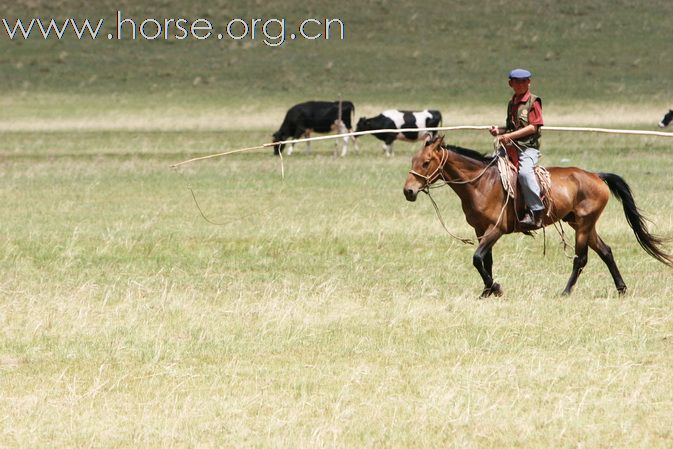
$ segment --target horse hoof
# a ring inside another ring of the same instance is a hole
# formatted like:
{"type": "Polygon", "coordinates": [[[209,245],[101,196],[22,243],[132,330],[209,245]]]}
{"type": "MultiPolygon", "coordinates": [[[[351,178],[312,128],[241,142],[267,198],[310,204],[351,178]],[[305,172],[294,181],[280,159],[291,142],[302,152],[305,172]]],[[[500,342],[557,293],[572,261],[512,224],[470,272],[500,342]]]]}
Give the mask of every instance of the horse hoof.
{"type": "Polygon", "coordinates": [[[499,284],[494,282],[491,288],[492,292],[496,297],[500,297],[503,295],[503,291],[500,285],[499,284]]]}
{"type": "Polygon", "coordinates": [[[486,287],[482,292],[480,297],[482,298],[486,298],[492,295],[498,297],[502,296],[503,292],[500,285],[499,284],[494,282],[491,286],[492,287],[486,287]]]}
{"type": "Polygon", "coordinates": [[[618,294],[620,296],[624,296],[627,292],[627,288],[626,286],[622,286],[624,287],[617,288],[618,294]]]}

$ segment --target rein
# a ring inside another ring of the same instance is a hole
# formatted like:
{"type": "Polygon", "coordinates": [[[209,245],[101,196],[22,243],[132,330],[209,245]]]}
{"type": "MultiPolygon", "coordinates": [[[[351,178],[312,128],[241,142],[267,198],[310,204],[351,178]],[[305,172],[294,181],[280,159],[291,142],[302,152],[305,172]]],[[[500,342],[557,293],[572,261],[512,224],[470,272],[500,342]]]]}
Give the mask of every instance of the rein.
{"type": "Polygon", "coordinates": [[[436,202],[429,192],[432,184],[440,175],[442,179],[446,184],[446,181],[443,175],[443,168],[448,159],[448,148],[446,152],[442,152],[442,158],[436,169],[429,175],[424,175],[419,173],[412,169],[408,171],[411,174],[425,180],[425,185],[419,190],[428,195],[440,223],[444,229],[450,236],[464,244],[474,245],[474,243],[471,239],[458,237],[451,232],[447,227],[442,217],[436,202]]]}
{"type": "Polygon", "coordinates": [[[438,188],[450,184],[460,185],[472,183],[482,177],[489,167],[497,162],[497,158],[494,157],[484,168],[478,175],[471,179],[467,180],[448,180],[444,177],[443,172],[444,166],[448,160],[448,153],[450,149],[443,147],[439,147],[446,151],[442,153],[442,158],[439,165],[437,167],[430,175],[423,175],[412,169],[407,172],[423,179],[427,182],[420,190],[426,193],[428,188],[438,188]],[[431,187],[431,184],[435,181],[437,177],[441,177],[444,184],[431,187]]]}
{"type": "Polygon", "coordinates": [[[428,190],[423,190],[428,196],[433,206],[440,223],[444,229],[450,236],[464,244],[474,245],[474,241],[472,239],[459,237],[450,232],[447,227],[441,215],[437,204],[434,199],[430,194],[428,190]]]}
{"type": "Polygon", "coordinates": [[[445,149],[447,152],[442,152],[442,158],[436,169],[429,175],[423,175],[417,172],[413,169],[409,170],[409,173],[421,178],[425,180],[425,184],[420,190],[427,193],[430,186],[436,179],[439,175],[446,182],[442,173],[445,164],[448,160],[448,149],[440,146],[440,148],[445,149]]]}
{"type": "MultiPolygon", "coordinates": [[[[411,174],[425,180],[425,185],[419,190],[427,194],[432,204],[440,223],[444,229],[450,236],[464,244],[474,245],[473,239],[459,237],[450,232],[445,223],[440,213],[438,205],[430,193],[430,188],[439,188],[449,184],[462,185],[474,182],[483,176],[487,169],[497,161],[497,158],[493,158],[478,175],[471,179],[467,180],[447,180],[444,176],[444,166],[448,160],[450,149],[440,146],[443,150],[440,162],[435,170],[430,175],[424,175],[419,173],[412,169],[408,171],[411,174]],[[444,184],[433,186],[432,185],[440,176],[444,184]]],[[[507,199],[498,219],[498,224],[507,205],[507,199]]],[[[477,238],[481,240],[482,236],[477,238]]]]}
{"type": "MultiPolygon", "coordinates": [[[[447,180],[444,176],[444,167],[448,159],[449,148],[441,147],[446,152],[442,152],[442,156],[439,164],[435,170],[429,175],[424,175],[412,169],[408,171],[411,174],[425,180],[425,184],[419,190],[427,194],[432,204],[438,219],[447,234],[464,244],[474,244],[472,239],[458,237],[449,231],[441,215],[438,205],[430,193],[430,189],[443,187],[445,185],[463,185],[475,182],[483,176],[489,167],[497,163],[498,157],[494,157],[477,176],[467,180],[447,180]],[[431,184],[441,177],[443,184],[433,185],[431,184]]],[[[498,216],[496,223],[491,227],[489,231],[482,235],[477,237],[479,241],[495,230],[501,222],[505,211],[509,203],[510,196],[506,192],[504,203],[498,216]]],[[[558,227],[555,219],[553,223],[555,230],[559,233],[564,249],[564,254],[566,247],[573,247],[566,242],[564,230],[560,221],[558,227]]],[[[546,227],[542,227],[544,245],[543,254],[546,253],[546,227]]],[[[516,143],[512,142],[519,150],[520,148],[516,143]]],[[[498,144],[495,140],[496,148],[496,154],[498,144]]]]}

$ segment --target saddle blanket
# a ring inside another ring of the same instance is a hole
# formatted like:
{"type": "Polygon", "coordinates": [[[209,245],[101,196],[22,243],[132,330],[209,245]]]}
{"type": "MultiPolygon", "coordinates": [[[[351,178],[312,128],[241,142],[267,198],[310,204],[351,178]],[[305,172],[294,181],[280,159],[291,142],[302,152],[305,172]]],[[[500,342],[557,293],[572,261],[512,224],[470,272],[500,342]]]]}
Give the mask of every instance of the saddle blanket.
{"type": "MultiPolygon", "coordinates": [[[[518,169],[509,159],[504,153],[498,154],[498,167],[500,174],[503,187],[508,194],[512,199],[516,199],[518,195],[518,169]]],[[[536,165],[534,169],[540,188],[541,198],[546,210],[549,210],[550,202],[550,193],[552,187],[551,178],[548,171],[543,167],[536,165]]]]}

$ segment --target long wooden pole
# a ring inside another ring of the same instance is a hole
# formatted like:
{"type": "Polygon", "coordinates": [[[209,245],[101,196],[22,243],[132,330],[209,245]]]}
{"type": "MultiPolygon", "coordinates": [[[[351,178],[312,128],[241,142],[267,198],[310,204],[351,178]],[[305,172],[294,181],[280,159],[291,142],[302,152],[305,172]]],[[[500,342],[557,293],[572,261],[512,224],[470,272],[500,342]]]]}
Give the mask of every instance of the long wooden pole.
{"type": "MultiPolygon", "coordinates": [[[[253,147],[234,150],[191,159],[171,165],[172,168],[189,163],[222,156],[235,153],[270,147],[281,144],[308,142],[342,138],[349,136],[359,136],[372,134],[389,133],[401,133],[421,131],[446,131],[469,130],[487,130],[491,128],[490,126],[476,125],[466,125],[464,126],[442,127],[408,128],[400,129],[383,129],[345,133],[306,138],[294,139],[267,143],[253,147]]],[[[576,132],[590,132],[623,135],[646,135],[660,137],[673,137],[673,133],[669,132],[634,130],[580,127],[564,127],[544,126],[543,131],[576,132]]]]}
{"type": "Polygon", "coordinates": [[[650,131],[638,130],[609,129],[603,128],[572,127],[562,127],[544,126],[542,131],[581,132],[588,132],[603,133],[614,134],[637,135],[647,135],[663,137],[673,137],[673,133],[669,132],[650,131]]]}
{"type": "Polygon", "coordinates": [[[199,157],[194,158],[177,163],[170,166],[171,168],[175,168],[182,165],[202,160],[209,159],[226,155],[231,154],[248,151],[252,150],[266,148],[267,144],[257,146],[239,149],[229,151],[205,156],[199,157]]]}

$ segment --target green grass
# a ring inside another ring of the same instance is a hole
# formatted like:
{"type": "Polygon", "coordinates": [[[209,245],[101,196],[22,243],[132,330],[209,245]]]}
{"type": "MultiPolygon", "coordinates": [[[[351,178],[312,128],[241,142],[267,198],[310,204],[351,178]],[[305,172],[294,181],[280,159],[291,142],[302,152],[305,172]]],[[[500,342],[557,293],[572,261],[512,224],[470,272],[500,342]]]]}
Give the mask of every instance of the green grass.
{"type": "MultiPolygon", "coordinates": [[[[364,2],[333,2],[322,0],[307,4],[289,0],[257,5],[241,1],[212,1],[208,5],[167,0],[157,4],[118,5],[111,2],[89,2],[65,0],[55,3],[38,0],[6,6],[2,16],[9,19],[38,17],[64,20],[68,17],[106,19],[103,36],[112,31],[116,10],[121,9],[125,17],[141,21],[146,18],[207,18],[220,28],[233,18],[285,18],[293,26],[305,18],[320,17],[340,18],[346,25],[346,40],[289,41],[283,47],[271,48],[260,41],[207,40],[203,41],[80,41],[76,39],[11,41],[4,35],[0,40],[0,73],[9,96],[29,102],[34,94],[58,92],[90,109],[100,94],[105,108],[125,108],[115,100],[171,105],[237,105],[251,101],[285,107],[308,98],[349,98],[357,104],[374,103],[392,107],[415,107],[454,104],[490,105],[503,103],[510,92],[504,77],[513,66],[526,66],[534,72],[536,92],[549,104],[572,105],[578,101],[655,105],[657,109],[668,107],[673,94],[669,77],[669,60],[671,3],[660,0],[642,3],[595,0],[582,2],[496,1],[402,3],[383,0],[364,2]]],[[[57,107],[60,100],[54,97],[51,106],[57,107]]],[[[5,107],[1,114],[12,115],[5,107]]]]}
{"type": "MultiPolygon", "coordinates": [[[[312,156],[301,150],[285,160],[286,180],[281,181],[279,161],[265,151],[190,164],[175,173],[168,165],[223,142],[238,147],[262,137],[248,133],[191,131],[160,136],[150,132],[4,132],[1,139],[10,148],[22,142],[25,154],[9,149],[3,157],[0,308],[0,442],[3,447],[527,447],[668,447],[671,443],[671,357],[670,270],[646,255],[638,246],[616,201],[611,201],[599,226],[603,237],[611,245],[630,291],[618,298],[606,268],[593,253],[572,297],[559,297],[572,266],[550,230],[545,256],[541,237],[506,236],[495,248],[495,275],[506,291],[503,299],[477,300],[481,282],[471,263],[472,248],[458,244],[444,234],[426,198],[408,204],[400,193],[414,145],[398,144],[396,157],[384,159],[374,139],[363,140],[361,153],[333,160],[331,144],[315,144],[312,156]],[[204,212],[221,227],[203,221],[186,187],[191,185],[204,212]]],[[[645,138],[579,137],[546,133],[546,165],[568,164],[621,173],[632,185],[638,202],[664,235],[672,235],[670,179],[661,161],[667,143],[645,138]]],[[[459,235],[471,235],[454,195],[440,190],[436,194],[449,227],[459,235]]],[[[454,136],[462,145],[483,148],[483,135],[467,133],[454,136]]]]}
{"type": "MultiPolygon", "coordinates": [[[[442,109],[445,125],[502,123],[509,90],[504,79],[508,69],[523,65],[535,72],[534,91],[545,99],[545,124],[652,129],[670,104],[670,3],[497,1],[400,3],[381,0],[366,2],[157,2],[153,4],[30,0],[3,6],[2,18],[105,17],[108,21],[117,9],[134,18],[209,17],[217,24],[234,17],[342,17],[348,28],[346,41],[299,42],[273,50],[259,42],[80,42],[75,40],[12,42],[0,36],[0,199],[0,448],[50,447],[421,448],[670,448],[673,444],[671,271],[641,250],[613,198],[599,223],[599,233],[610,246],[630,291],[619,298],[605,266],[593,252],[571,298],[560,297],[572,266],[553,230],[537,237],[505,236],[494,249],[494,275],[505,291],[503,298],[480,300],[481,281],[471,262],[473,249],[445,235],[427,199],[408,204],[401,193],[415,145],[397,144],[394,158],[383,157],[378,140],[362,138],[360,153],[333,159],[331,142],[316,143],[310,156],[300,144],[293,156],[284,160],[285,178],[270,150],[239,154],[169,169],[170,165],[190,158],[267,142],[290,104],[309,99],[347,97],[355,102],[358,117],[393,107],[442,109]],[[190,187],[207,217],[221,225],[209,224],[199,215],[190,187]]],[[[673,237],[669,140],[658,138],[545,132],[542,163],[618,173],[629,182],[655,233],[673,237]]],[[[459,236],[472,237],[456,197],[447,190],[434,193],[448,227],[459,236]]],[[[487,152],[492,140],[484,131],[448,133],[449,142],[487,152]]]]}

